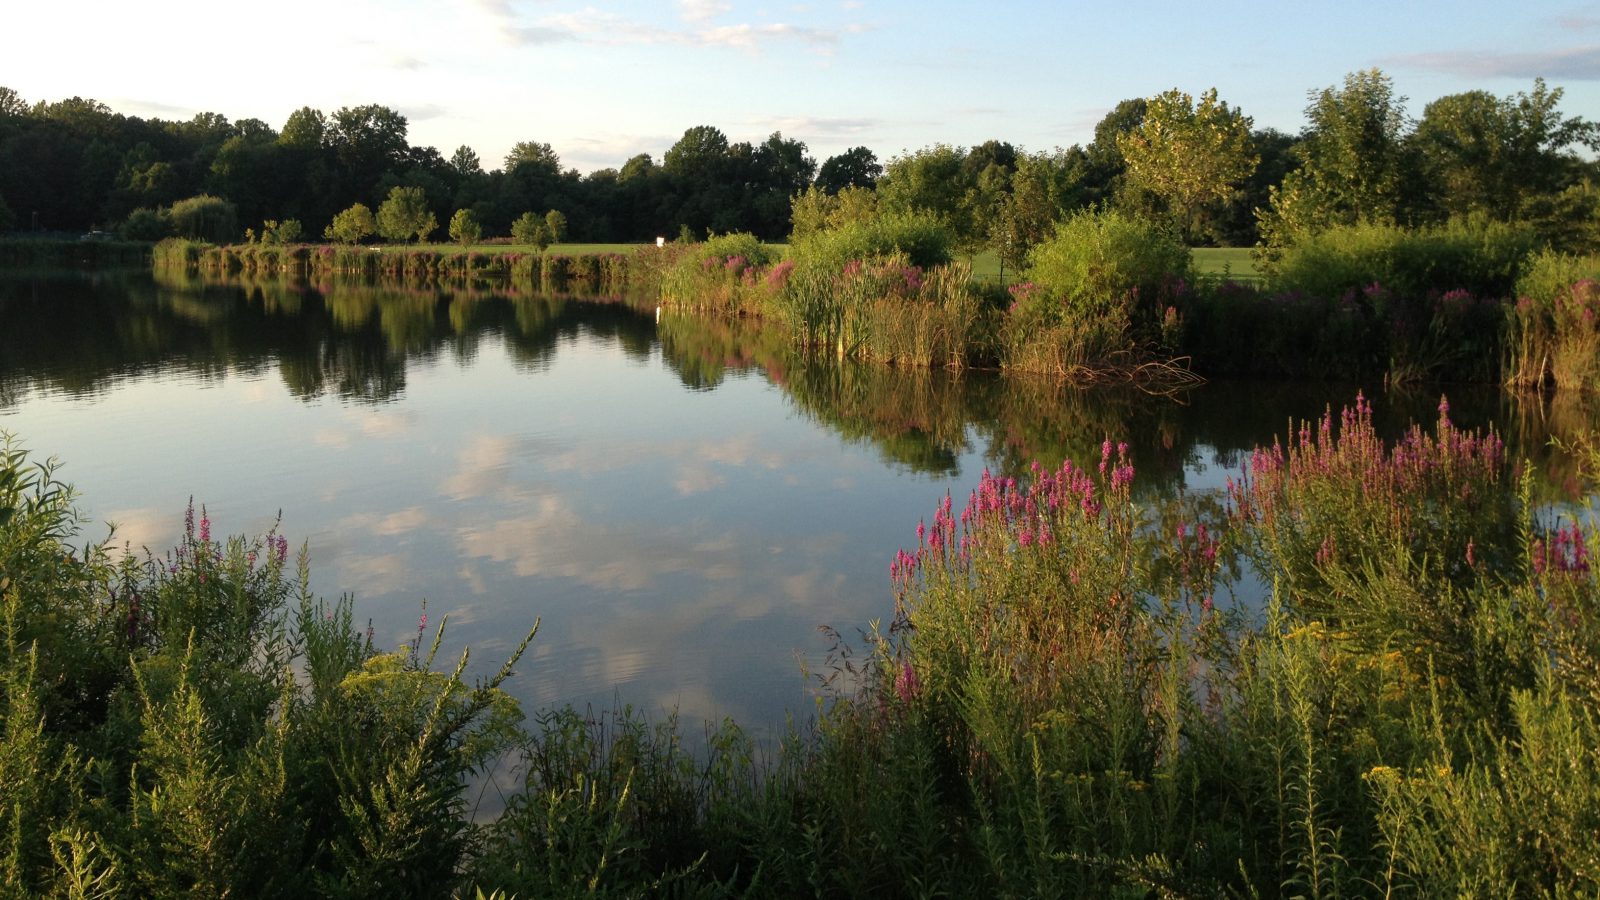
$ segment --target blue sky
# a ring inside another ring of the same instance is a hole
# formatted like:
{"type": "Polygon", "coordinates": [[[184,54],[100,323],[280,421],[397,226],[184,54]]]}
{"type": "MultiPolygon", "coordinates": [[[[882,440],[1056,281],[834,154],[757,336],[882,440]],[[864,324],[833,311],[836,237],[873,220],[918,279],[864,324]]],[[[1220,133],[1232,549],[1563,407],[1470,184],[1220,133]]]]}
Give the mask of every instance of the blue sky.
{"type": "Polygon", "coordinates": [[[284,0],[268,4],[186,0],[131,5],[123,0],[88,0],[69,4],[24,3],[9,10],[0,43],[0,81],[30,101],[91,96],[126,114],[173,119],[209,111],[281,125],[294,109],[382,103],[408,116],[412,144],[437,146],[444,155],[469,144],[492,169],[518,140],[549,142],[568,166],[584,171],[619,165],[638,152],[660,156],[691,125],[713,124],[735,140],[759,141],[774,131],[806,142],[817,159],[863,144],[885,159],[938,142],[969,146],[994,137],[1035,151],[1089,141],[1094,123],[1119,101],[1176,87],[1196,94],[1211,86],[1261,126],[1299,131],[1307,91],[1339,83],[1347,72],[1377,66],[1390,75],[1413,117],[1433,98],[1473,88],[1505,95],[1529,89],[1537,75],[1566,90],[1563,113],[1600,118],[1600,2],[1296,2],[955,3],[896,0],[585,2],[562,0],[284,0]]]}

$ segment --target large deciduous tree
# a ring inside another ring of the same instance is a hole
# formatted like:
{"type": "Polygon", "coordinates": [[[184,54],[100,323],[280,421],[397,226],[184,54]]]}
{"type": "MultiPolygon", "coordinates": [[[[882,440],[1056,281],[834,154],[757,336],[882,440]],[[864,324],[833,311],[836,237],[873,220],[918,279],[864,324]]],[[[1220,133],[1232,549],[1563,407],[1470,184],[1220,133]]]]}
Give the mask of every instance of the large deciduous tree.
{"type": "Polygon", "coordinates": [[[1578,117],[1566,118],[1557,109],[1564,90],[1548,88],[1542,79],[1537,79],[1531,92],[1500,98],[1480,90],[1444,96],[1428,104],[1411,140],[1419,155],[1431,197],[1441,214],[1456,215],[1480,212],[1505,221],[1524,214],[1532,198],[1560,193],[1578,179],[1584,162],[1572,151],[1577,147],[1597,148],[1600,138],[1595,125],[1578,117]]]}
{"type": "Polygon", "coordinates": [[[1271,205],[1261,220],[1262,240],[1271,246],[1280,246],[1293,241],[1297,236],[1333,225],[1362,221],[1393,222],[1401,217],[1404,196],[1412,177],[1405,142],[1405,98],[1395,95],[1391,78],[1376,68],[1348,74],[1342,88],[1331,87],[1312,92],[1306,114],[1309,124],[1297,149],[1304,163],[1273,191],[1271,205]]]}
{"type": "Polygon", "coordinates": [[[836,194],[847,187],[874,188],[878,179],[883,174],[883,167],[871,150],[863,146],[857,146],[829,158],[818,169],[815,181],[818,188],[828,194],[836,194]]]}
{"type": "Polygon", "coordinates": [[[1215,212],[1252,173],[1259,159],[1251,143],[1251,119],[1218,99],[1215,87],[1196,98],[1175,88],[1149,99],[1140,126],[1117,137],[1117,145],[1125,161],[1129,183],[1158,197],[1182,239],[1192,243],[1213,230],[1203,221],[1207,212],[1215,212]]]}

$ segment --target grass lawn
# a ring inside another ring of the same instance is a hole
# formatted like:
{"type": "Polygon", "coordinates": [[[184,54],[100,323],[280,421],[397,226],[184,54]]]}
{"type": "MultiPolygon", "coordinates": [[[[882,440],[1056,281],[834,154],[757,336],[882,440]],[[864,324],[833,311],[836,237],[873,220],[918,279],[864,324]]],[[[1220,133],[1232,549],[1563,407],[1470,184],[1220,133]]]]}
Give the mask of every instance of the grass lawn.
{"type": "MultiPolygon", "coordinates": [[[[1252,258],[1250,248],[1193,248],[1191,252],[1195,273],[1203,275],[1219,275],[1228,274],[1240,279],[1249,279],[1259,277],[1252,258]]],[[[974,277],[985,280],[998,281],[1001,275],[999,255],[992,251],[984,250],[967,259],[972,265],[974,277]]],[[[1008,283],[1016,279],[1018,272],[1008,268],[1004,274],[1008,283]]]]}
{"type": "Polygon", "coordinates": [[[1241,279],[1251,279],[1259,277],[1251,253],[1251,248],[1208,248],[1193,248],[1191,252],[1194,268],[1197,274],[1206,275],[1229,275],[1241,279]]]}

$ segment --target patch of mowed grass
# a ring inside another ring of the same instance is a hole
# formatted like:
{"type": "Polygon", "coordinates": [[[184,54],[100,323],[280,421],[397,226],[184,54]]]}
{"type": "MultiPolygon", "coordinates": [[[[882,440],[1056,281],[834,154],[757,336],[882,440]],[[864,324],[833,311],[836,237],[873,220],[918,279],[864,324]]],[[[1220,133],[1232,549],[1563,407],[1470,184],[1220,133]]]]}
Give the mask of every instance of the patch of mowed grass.
{"type": "Polygon", "coordinates": [[[1206,276],[1230,276],[1240,279],[1254,279],[1260,277],[1250,248],[1212,247],[1196,247],[1191,250],[1193,269],[1196,274],[1206,276]]]}

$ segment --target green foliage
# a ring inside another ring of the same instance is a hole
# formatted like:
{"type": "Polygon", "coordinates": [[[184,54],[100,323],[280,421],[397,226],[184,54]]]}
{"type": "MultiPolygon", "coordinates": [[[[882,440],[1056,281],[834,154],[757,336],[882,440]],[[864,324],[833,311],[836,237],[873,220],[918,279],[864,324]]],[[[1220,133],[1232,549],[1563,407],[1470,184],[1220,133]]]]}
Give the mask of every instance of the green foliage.
{"type": "Polygon", "coordinates": [[[1427,105],[1411,139],[1421,157],[1431,194],[1446,215],[1485,214],[1504,221],[1523,215],[1534,198],[1552,196],[1564,190],[1581,164],[1573,149],[1597,144],[1597,126],[1580,118],[1566,118],[1556,110],[1564,91],[1547,88],[1543,79],[1535,79],[1533,91],[1499,99],[1484,91],[1471,91],[1439,98],[1427,105]]]}
{"type": "Polygon", "coordinates": [[[468,209],[458,209],[453,215],[448,226],[448,231],[450,238],[465,247],[477,243],[482,233],[482,229],[472,211],[468,209]]]}
{"type": "Polygon", "coordinates": [[[140,207],[131,211],[118,230],[119,236],[126,240],[155,242],[167,237],[170,232],[167,221],[158,211],[144,207],[140,207]]]}
{"type": "Polygon", "coordinates": [[[762,313],[767,293],[763,270],[776,259],[773,251],[749,233],[736,233],[716,236],[689,246],[687,251],[677,256],[661,277],[660,294],[663,303],[698,309],[727,313],[762,313]]]}
{"type": "Polygon", "coordinates": [[[1129,184],[1163,199],[1180,234],[1192,242],[1204,234],[1201,213],[1222,203],[1250,176],[1259,160],[1251,143],[1251,119],[1218,100],[1215,87],[1202,94],[1197,105],[1192,96],[1174,89],[1150,98],[1138,129],[1118,137],[1118,147],[1127,164],[1129,184]]]}
{"type": "Polygon", "coordinates": [[[544,218],[546,231],[552,244],[560,243],[566,239],[568,230],[566,216],[558,210],[551,209],[547,212],[544,218]]]}
{"type": "Polygon", "coordinates": [[[511,233],[514,243],[521,245],[530,245],[541,251],[551,243],[550,234],[548,227],[545,221],[531,212],[525,212],[511,224],[511,233]]]}
{"type": "Polygon", "coordinates": [[[1444,225],[1415,229],[1368,223],[1334,227],[1305,237],[1264,267],[1277,288],[1318,297],[1337,297],[1377,283],[1403,296],[1419,296],[1462,289],[1487,297],[1507,297],[1518,278],[1525,259],[1534,246],[1535,236],[1527,225],[1498,223],[1480,217],[1450,221],[1444,225]]]}
{"type": "Polygon", "coordinates": [[[437,227],[437,220],[428,208],[425,194],[421,188],[397,186],[390,191],[387,199],[381,204],[376,216],[376,226],[378,234],[391,241],[424,241],[437,227]]]}
{"type": "Polygon", "coordinates": [[[304,560],[297,574],[281,536],[214,541],[206,513],[191,509],[181,545],[164,559],[114,558],[102,543],[71,550],[79,523],[69,490],[55,480],[51,464],[33,464],[9,441],[0,452],[0,767],[9,791],[0,809],[0,886],[16,895],[175,896],[442,895],[454,885],[471,833],[461,799],[464,778],[494,759],[517,735],[517,705],[498,689],[512,663],[474,687],[462,682],[465,655],[450,673],[433,671],[434,652],[380,655],[353,625],[348,599],[329,607],[308,594],[304,560]]]}
{"type": "Polygon", "coordinates": [[[268,219],[263,224],[260,239],[263,244],[274,245],[287,245],[297,243],[301,238],[303,229],[299,219],[289,219],[281,221],[268,219]]]}
{"type": "Polygon", "coordinates": [[[954,236],[938,217],[930,213],[881,212],[870,216],[863,213],[847,221],[841,221],[792,244],[791,257],[803,268],[813,267],[836,271],[852,260],[869,260],[897,253],[904,253],[911,265],[927,268],[951,262],[954,236]]]}
{"type": "Polygon", "coordinates": [[[1549,385],[1590,391],[1600,389],[1600,270],[1600,256],[1581,257],[1547,251],[1532,257],[1516,284],[1517,302],[1510,318],[1504,379],[1508,385],[1537,388],[1549,385]]]}
{"type": "Polygon", "coordinates": [[[1163,331],[1171,305],[1183,290],[1192,263],[1188,249],[1154,224],[1119,212],[1078,212],[1060,223],[1052,239],[1034,248],[1026,271],[1027,283],[1013,289],[1014,304],[1004,323],[1001,338],[1005,365],[1022,369],[1066,373],[1106,366],[1122,355],[1142,358],[1149,348],[1172,341],[1163,331]]]}
{"type": "Polygon", "coordinates": [[[808,187],[805,191],[794,196],[791,203],[791,242],[800,241],[818,232],[854,223],[869,221],[877,216],[877,195],[872,189],[850,185],[830,194],[815,186],[808,187]]]}
{"type": "Polygon", "coordinates": [[[1328,226],[1361,222],[1392,223],[1399,216],[1412,169],[1404,144],[1406,121],[1403,97],[1395,97],[1392,80],[1376,68],[1348,74],[1342,88],[1328,88],[1313,93],[1305,114],[1310,124],[1298,150],[1303,159],[1302,167],[1286,175],[1281,185],[1271,193],[1270,207],[1263,212],[1260,225],[1263,243],[1274,248],[1291,244],[1300,238],[1328,226]]]}
{"type": "Polygon", "coordinates": [[[16,220],[14,213],[6,203],[3,196],[0,196],[0,231],[4,231],[9,230],[14,227],[16,220]]]}
{"type": "Polygon", "coordinates": [[[198,195],[173,204],[167,212],[166,219],[174,235],[179,237],[222,244],[232,240],[237,236],[237,218],[234,205],[224,200],[210,195],[198,195]]]}
{"type": "Polygon", "coordinates": [[[356,203],[336,215],[324,232],[324,238],[346,244],[358,244],[377,230],[377,224],[372,212],[368,207],[360,203],[356,203]]]}

